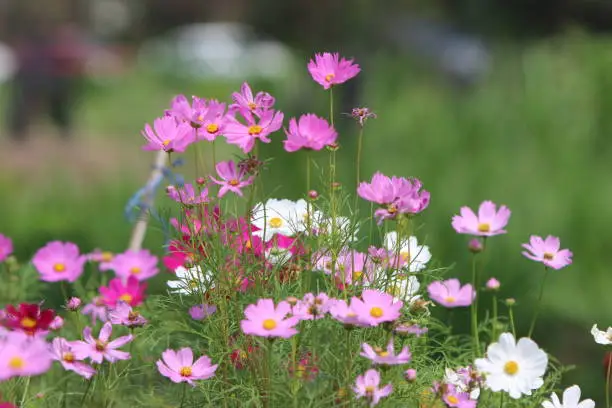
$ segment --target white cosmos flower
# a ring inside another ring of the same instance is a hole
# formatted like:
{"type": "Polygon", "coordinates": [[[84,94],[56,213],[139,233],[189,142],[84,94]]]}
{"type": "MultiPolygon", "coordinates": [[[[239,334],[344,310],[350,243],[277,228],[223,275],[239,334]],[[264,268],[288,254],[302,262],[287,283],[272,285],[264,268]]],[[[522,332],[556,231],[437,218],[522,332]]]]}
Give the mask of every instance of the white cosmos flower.
{"type": "Polygon", "coordinates": [[[266,255],[265,259],[269,262],[274,265],[282,265],[291,259],[292,255],[291,251],[287,248],[283,248],[276,246],[271,247],[266,250],[266,255]]]}
{"type": "MultiPolygon", "coordinates": [[[[411,236],[408,238],[403,238],[399,244],[399,255],[405,260],[408,265],[406,267],[411,272],[418,272],[425,268],[427,263],[430,261],[432,256],[429,250],[429,247],[424,245],[418,245],[417,237],[411,236]]],[[[384,247],[393,254],[398,253],[398,236],[397,232],[393,231],[386,234],[384,240],[384,247]]]]}
{"type": "Polygon", "coordinates": [[[546,401],[542,403],[542,407],[547,408],[595,408],[595,403],[593,400],[589,399],[580,402],[581,391],[578,385],[573,385],[565,390],[563,393],[563,399],[564,400],[560,401],[556,393],[551,393],[551,401],[546,401]]]}
{"type": "Polygon", "coordinates": [[[596,343],[604,345],[608,345],[612,344],[612,327],[608,327],[607,331],[603,332],[605,331],[598,330],[597,324],[594,324],[591,330],[591,334],[592,334],[596,343]]]}
{"type": "Polygon", "coordinates": [[[341,242],[351,243],[356,241],[359,230],[358,225],[352,225],[351,220],[347,217],[339,216],[334,218],[326,215],[322,211],[314,210],[312,218],[312,223],[311,227],[316,231],[316,234],[332,235],[334,224],[336,228],[336,234],[339,234],[341,238],[341,242]]]}
{"type": "Polygon", "coordinates": [[[476,368],[486,376],[486,386],[494,392],[507,391],[512,398],[517,399],[524,395],[531,395],[531,391],[540,388],[543,384],[542,377],[546,370],[548,362],[547,354],[530,338],[521,338],[517,343],[512,333],[502,333],[497,343],[493,343],[488,346],[485,358],[476,359],[475,364],[476,368]]]}
{"type": "Polygon", "coordinates": [[[188,269],[180,266],[175,269],[175,274],[178,279],[167,281],[167,284],[173,293],[189,294],[203,292],[214,287],[213,275],[211,271],[207,271],[205,275],[198,265],[188,269]]]}
{"type": "MultiPolygon", "coordinates": [[[[395,276],[387,288],[386,292],[394,296],[393,300],[394,302],[401,301],[408,305],[410,305],[422,297],[416,294],[420,288],[420,284],[417,278],[412,275],[409,276],[402,274],[395,276]]],[[[379,282],[381,278],[374,280],[379,282]]]]}
{"type": "Polygon", "coordinates": [[[252,217],[252,223],[260,230],[252,234],[262,237],[267,243],[276,233],[287,236],[292,236],[305,230],[306,226],[305,222],[307,219],[307,205],[306,201],[302,199],[295,202],[285,199],[280,200],[274,199],[269,199],[265,204],[259,203],[254,207],[252,217]]]}

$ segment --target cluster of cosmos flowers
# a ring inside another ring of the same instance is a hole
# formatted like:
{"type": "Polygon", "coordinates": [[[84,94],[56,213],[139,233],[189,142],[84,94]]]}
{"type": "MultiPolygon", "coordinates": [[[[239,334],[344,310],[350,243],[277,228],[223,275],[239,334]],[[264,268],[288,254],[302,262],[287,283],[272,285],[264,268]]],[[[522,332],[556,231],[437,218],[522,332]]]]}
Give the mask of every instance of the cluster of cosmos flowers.
{"type": "MultiPolygon", "coordinates": [[[[370,366],[352,377],[352,396],[372,406],[393,396],[397,384],[384,379],[387,366],[401,366],[405,383],[415,383],[420,375],[411,364],[415,351],[402,339],[428,336],[429,307],[435,305],[449,309],[471,307],[474,320],[475,304],[482,293],[476,280],[466,284],[455,278],[433,280],[422,286],[433,254],[405,226],[429,206],[430,196],[419,179],[376,174],[356,187],[356,194],[376,207],[371,217],[385,227],[380,244],[359,250],[360,228],[354,220],[317,204],[320,195],[313,190],[297,201],[270,198],[250,206],[244,215],[232,214],[220,204],[231,195],[244,198],[255,189],[255,181],[261,174],[262,161],[256,155],[258,143],[272,143],[272,135],[283,128],[284,114],[275,108],[275,98],[267,92],[254,92],[246,81],[228,104],[196,97],[176,96],[167,112],[144,128],[145,150],[184,153],[191,145],[214,142],[220,137],[246,154],[242,159],[214,162],[215,174],[197,178],[194,182],[168,186],[165,194],[180,207],[181,216],[169,221],[177,232],[161,261],[148,250],[130,250],[116,254],[100,251],[82,254],[76,243],[53,241],[37,251],[31,261],[41,281],[69,285],[81,278],[87,265],[94,264],[100,272],[111,272],[115,275],[99,287],[97,295],[85,302],[75,296],[66,299],[64,312],[88,316],[90,323],[80,330],[80,338],[60,337],[65,318],[41,304],[6,305],[0,313],[0,380],[39,375],[49,371],[54,362],[88,380],[96,376],[102,363],[114,364],[132,358],[127,346],[137,339],[136,329],[151,323],[138,310],[147,297],[148,280],[159,275],[162,268],[172,273],[167,276],[168,295],[202,300],[188,310],[194,322],[204,321],[217,313],[226,295],[215,297],[216,291],[235,294],[266,294],[244,307],[231,342],[239,338],[262,339],[244,349],[237,347],[224,353],[235,369],[242,369],[261,345],[298,337],[306,321],[334,320],[339,330],[365,331],[378,327],[386,334],[377,344],[362,342],[356,351],[370,366]],[[329,282],[326,291],[309,292],[274,300],[273,286],[296,280],[307,273],[318,274],[329,282]],[[112,336],[116,327],[126,328],[130,334],[112,336]],[[216,256],[213,265],[210,254],[223,247],[222,256],[216,256]]],[[[468,366],[446,368],[444,376],[431,383],[427,393],[449,407],[476,408],[483,392],[507,394],[512,399],[526,398],[543,385],[549,362],[548,355],[529,336],[518,338],[512,331],[499,334],[481,354],[476,340],[477,353],[468,366]]],[[[475,211],[463,206],[450,222],[456,233],[472,236],[469,247],[475,256],[485,250],[486,240],[505,233],[512,212],[487,200],[475,211]]],[[[327,119],[309,113],[289,120],[283,144],[287,153],[303,150],[336,152],[339,139],[331,118],[327,119]]],[[[159,373],[173,382],[193,384],[216,376],[220,363],[203,354],[196,358],[191,347],[166,350],[155,358],[159,373]]],[[[359,74],[360,66],[333,53],[317,54],[307,67],[313,79],[328,91],[359,74]]],[[[546,274],[572,264],[572,252],[561,248],[559,238],[533,236],[523,245],[525,257],[542,264],[546,274]]],[[[561,399],[555,394],[541,404],[546,408],[593,408],[592,400],[580,401],[580,389],[575,385],[565,390],[561,399]]],[[[294,376],[310,381],[322,374],[317,357],[308,351],[286,369],[294,376]]],[[[12,240],[0,234],[0,264],[13,252],[12,240]]],[[[357,108],[351,113],[361,127],[375,115],[366,108],[357,108]]],[[[601,333],[595,325],[592,333],[600,344],[612,344],[612,329],[601,333]]],[[[489,291],[499,291],[500,282],[491,276],[484,287],[489,291]]]]}

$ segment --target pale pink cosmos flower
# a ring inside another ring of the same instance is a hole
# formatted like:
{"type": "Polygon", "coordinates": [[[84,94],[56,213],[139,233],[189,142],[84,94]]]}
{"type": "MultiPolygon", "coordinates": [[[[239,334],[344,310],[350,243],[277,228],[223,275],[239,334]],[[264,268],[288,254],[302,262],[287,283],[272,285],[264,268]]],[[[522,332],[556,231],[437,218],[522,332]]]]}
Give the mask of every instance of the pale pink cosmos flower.
{"type": "Polygon", "coordinates": [[[263,112],[258,122],[250,112],[242,112],[247,123],[243,124],[233,117],[228,117],[228,122],[226,126],[224,135],[228,143],[236,145],[245,153],[249,153],[254,147],[257,139],[264,143],[270,143],[271,141],[268,136],[272,133],[278,131],[282,126],[284,115],[279,111],[268,110],[263,112]]]}
{"type": "Polygon", "coordinates": [[[0,234],[0,262],[4,261],[12,254],[13,250],[13,244],[11,239],[2,234],[0,234]]]}
{"type": "Polygon", "coordinates": [[[118,325],[122,325],[129,328],[132,328],[144,326],[147,322],[147,319],[142,316],[139,312],[134,310],[130,305],[122,301],[120,301],[114,309],[109,310],[108,315],[109,321],[113,324],[118,325]]]}
{"type": "Polygon", "coordinates": [[[117,276],[125,280],[132,276],[140,281],[148,279],[156,275],[160,271],[157,267],[158,260],[156,256],[151,254],[148,250],[143,249],[141,250],[128,250],[123,253],[117,255],[109,262],[105,262],[101,263],[99,269],[102,271],[109,270],[113,270],[117,276]]]}
{"type": "Polygon", "coordinates": [[[256,304],[252,304],[247,307],[244,312],[247,319],[241,321],[241,329],[246,334],[264,337],[277,337],[288,338],[298,333],[294,326],[299,322],[299,318],[294,316],[286,318],[291,310],[290,304],[283,300],[275,307],[272,299],[259,299],[256,304]]]}
{"type": "Polygon", "coordinates": [[[92,301],[84,306],[81,312],[84,315],[91,315],[92,325],[93,327],[96,323],[98,319],[102,322],[106,322],[108,319],[108,310],[104,302],[102,297],[95,297],[92,301]]]}
{"type": "Polygon", "coordinates": [[[269,93],[261,91],[257,93],[254,98],[251,88],[248,83],[244,82],[241,87],[240,93],[236,92],[232,94],[232,99],[235,103],[229,106],[229,112],[244,111],[249,111],[260,117],[262,113],[272,108],[275,102],[275,98],[270,95],[269,93]]]}
{"type": "Polygon", "coordinates": [[[334,85],[341,84],[356,76],[361,70],[358,64],[353,64],[353,59],[340,58],[339,53],[333,53],[325,52],[321,54],[316,53],[315,58],[310,60],[307,67],[309,72],[314,80],[321,85],[327,90],[334,85]]]}
{"type": "Polygon", "coordinates": [[[448,407],[459,408],[476,408],[478,401],[471,399],[469,393],[458,390],[454,385],[448,384],[444,384],[443,389],[442,398],[448,407]]]}
{"type": "Polygon", "coordinates": [[[164,376],[168,378],[175,383],[186,382],[195,387],[194,381],[208,379],[214,376],[218,365],[211,365],[211,359],[207,356],[202,356],[194,362],[193,350],[187,347],[176,351],[168,349],[162,353],[162,358],[156,362],[159,372],[164,376]]]}
{"type": "Polygon", "coordinates": [[[245,179],[248,175],[246,168],[239,168],[234,161],[230,161],[220,162],[216,164],[215,168],[220,179],[217,179],[212,176],[209,176],[214,183],[220,185],[221,187],[218,193],[219,198],[223,197],[228,191],[230,191],[242,197],[243,194],[241,189],[253,183],[255,177],[251,176],[245,179]]]}
{"type": "Polygon", "coordinates": [[[184,152],[188,145],[193,142],[193,129],[188,123],[177,123],[174,117],[166,116],[154,120],[153,128],[148,124],[146,124],[142,134],[147,141],[146,145],[141,148],[144,150],[163,150],[167,152],[184,152]]]}
{"type": "Polygon", "coordinates": [[[330,306],[334,302],[330,302],[328,295],[324,293],[320,293],[316,296],[311,293],[307,293],[304,297],[295,304],[292,309],[292,315],[297,317],[301,320],[315,320],[323,318],[329,310],[330,306]]]}
{"type": "Polygon", "coordinates": [[[400,352],[396,356],[394,352],[394,342],[392,338],[388,344],[386,350],[378,347],[373,347],[366,343],[362,343],[362,351],[360,355],[370,360],[375,364],[394,365],[407,364],[411,359],[411,354],[408,346],[404,346],[400,352]]]}
{"type": "Polygon", "coordinates": [[[530,240],[529,244],[522,244],[523,248],[527,249],[530,252],[524,251],[522,254],[529,259],[543,263],[547,267],[557,270],[569,265],[572,263],[572,259],[573,253],[567,249],[560,250],[560,241],[558,237],[548,236],[543,240],[541,236],[530,236],[530,240]]]}
{"type": "Polygon", "coordinates": [[[83,335],[84,341],[75,341],[71,343],[73,353],[77,360],[81,360],[88,358],[93,362],[100,364],[105,359],[111,363],[121,360],[126,360],[130,358],[130,353],[118,350],[117,349],[134,340],[132,335],[123,336],[109,342],[112,331],[112,323],[106,322],[101,328],[98,339],[94,339],[92,335],[92,328],[88,326],[83,331],[83,335]]]}
{"type": "Polygon", "coordinates": [[[15,377],[23,377],[40,375],[48,371],[51,367],[53,361],[49,346],[43,338],[38,336],[33,337],[21,332],[7,332],[0,340],[0,382],[15,377]]]}
{"type": "Polygon", "coordinates": [[[463,234],[468,234],[476,236],[492,236],[506,233],[507,231],[503,229],[507,224],[512,212],[507,207],[503,205],[497,210],[496,205],[491,201],[485,201],[480,205],[477,216],[469,207],[464,206],[460,210],[460,215],[453,216],[452,221],[452,225],[456,232],[463,234]]]}
{"type": "Polygon", "coordinates": [[[336,141],[338,135],[334,128],[325,119],[320,118],[313,114],[304,114],[298,120],[291,118],[289,125],[289,131],[285,130],[288,139],[283,141],[285,150],[289,152],[294,152],[300,149],[320,150],[336,141]]]}
{"type": "Polygon", "coordinates": [[[196,190],[192,184],[186,182],[182,187],[168,186],[166,190],[168,197],[177,202],[184,205],[188,206],[192,206],[201,204],[209,202],[208,192],[208,188],[204,187],[196,190]]]}
{"type": "Polygon", "coordinates": [[[74,243],[66,242],[54,241],[49,243],[35,253],[32,262],[40,275],[40,279],[47,282],[64,281],[74,282],[83,272],[84,265],[87,258],[79,253],[79,248],[74,243]]]}
{"type": "Polygon", "coordinates": [[[197,320],[202,320],[216,312],[217,308],[215,305],[201,304],[192,307],[189,309],[189,313],[192,319],[197,320]]]}
{"type": "Polygon", "coordinates": [[[394,328],[394,332],[400,335],[415,335],[416,337],[420,337],[428,332],[428,327],[422,327],[417,324],[409,324],[403,323],[398,325],[394,328]]]}
{"type": "Polygon", "coordinates": [[[48,327],[52,330],[58,330],[62,328],[64,324],[64,319],[60,316],[55,316],[55,317],[51,322],[48,327]]]}
{"type": "Polygon", "coordinates": [[[348,326],[360,326],[364,327],[369,326],[360,321],[357,314],[347,302],[341,299],[330,299],[331,305],[329,311],[330,315],[336,320],[348,326]]]}
{"type": "Polygon", "coordinates": [[[429,284],[428,291],[430,298],[443,306],[449,308],[470,306],[476,295],[476,293],[471,284],[461,285],[458,279],[449,279],[445,281],[436,281],[429,284]]]}
{"type": "Polygon", "coordinates": [[[353,389],[356,395],[357,399],[364,397],[369,401],[371,407],[377,405],[381,399],[390,395],[393,389],[392,384],[388,384],[381,388],[379,388],[381,378],[379,373],[374,369],[368,369],[365,374],[357,377],[355,385],[353,389]]]}
{"type": "Polygon", "coordinates": [[[52,351],[53,359],[59,362],[63,367],[66,370],[72,371],[89,380],[97,371],[89,365],[77,360],[73,351],[71,343],[65,339],[60,337],[58,337],[53,339],[52,344],[52,351]]]}
{"type": "Polygon", "coordinates": [[[372,326],[376,326],[381,323],[386,322],[393,321],[400,317],[400,311],[403,306],[403,301],[395,301],[392,295],[380,291],[367,289],[362,292],[361,299],[353,297],[351,301],[351,309],[357,313],[359,320],[363,323],[372,326]]]}

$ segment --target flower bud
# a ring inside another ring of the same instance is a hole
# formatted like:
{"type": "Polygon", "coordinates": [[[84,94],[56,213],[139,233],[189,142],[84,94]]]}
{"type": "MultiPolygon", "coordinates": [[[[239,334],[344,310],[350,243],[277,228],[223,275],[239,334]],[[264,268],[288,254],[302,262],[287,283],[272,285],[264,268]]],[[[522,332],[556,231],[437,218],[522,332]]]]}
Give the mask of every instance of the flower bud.
{"type": "Polygon", "coordinates": [[[201,186],[205,184],[206,184],[206,179],[202,177],[200,177],[196,179],[196,183],[201,186]]]}
{"type": "Polygon", "coordinates": [[[475,254],[483,251],[483,246],[482,242],[479,239],[475,238],[469,241],[468,247],[469,251],[475,254]]]}
{"type": "Polygon", "coordinates": [[[486,289],[491,291],[495,291],[499,290],[500,286],[500,282],[495,278],[490,278],[486,283],[486,289]]]}
{"type": "Polygon", "coordinates": [[[405,371],[404,376],[407,382],[414,382],[416,379],[417,375],[417,371],[414,369],[409,369],[405,371]]]}
{"type": "Polygon", "coordinates": [[[309,199],[314,200],[316,200],[319,196],[318,192],[315,190],[310,190],[308,193],[308,195],[309,199]]]}
{"type": "Polygon", "coordinates": [[[81,307],[82,303],[81,299],[77,297],[72,297],[67,301],[66,305],[66,309],[72,311],[76,311],[81,307]]]}
{"type": "Polygon", "coordinates": [[[505,300],[506,305],[509,307],[511,307],[515,305],[516,304],[516,300],[513,298],[509,298],[505,300]]]}

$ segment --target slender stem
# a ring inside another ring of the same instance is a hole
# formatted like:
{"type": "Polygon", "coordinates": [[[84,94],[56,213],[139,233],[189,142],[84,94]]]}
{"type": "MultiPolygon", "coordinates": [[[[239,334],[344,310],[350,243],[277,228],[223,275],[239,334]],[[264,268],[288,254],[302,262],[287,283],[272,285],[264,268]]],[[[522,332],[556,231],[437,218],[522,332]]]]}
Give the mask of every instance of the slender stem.
{"type": "Polygon", "coordinates": [[[183,383],[182,394],[181,399],[180,408],[183,408],[185,400],[186,394],[187,382],[185,382],[183,383]]]}
{"type": "Polygon", "coordinates": [[[500,403],[499,407],[502,408],[503,408],[504,396],[504,392],[500,392],[500,403]]]}
{"type": "Polygon", "coordinates": [[[83,408],[84,404],[85,401],[93,382],[97,379],[97,375],[92,379],[88,380],[88,383],[85,391],[83,395],[80,403],[80,407],[83,408]]]}
{"type": "Polygon", "coordinates": [[[546,279],[548,275],[548,269],[546,266],[544,275],[542,279],[538,300],[535,309],[534,314],[527,337],[531,337],[538,317],[542,301],[544,290],[546,279]]]}
{"type": "Polygon", "coordinates": [[[610,379],[612,364],[612,357],[611,353],[606,355],[607,361],[607,368],[606,377],[605,390],[606,408],[610,408],[610,379]]]}
{"type": "Polygon", "coordinates": [[[509,306],[509,316],[511,325],[511,329],[514,337],[516,338],[516,329],[514,319],[514,315],[512,306],[509,306]]]}
{"type": "Polygon", "coordinates": [[[357,153],[356,164],[356,183],[357,187],[358,187],[361,180],[360,176],[361,162],[362,149],[363,131],[363,127],[360,127],[360,129],[358,139],[357,153]]]}
{"type": "Polygon", "coordinates": [[[30,384],[31,378],[29,375],[26,379],[25,386],[22,396],[20,407],[25,407],[25,402],[27,397],[30,384]]]}
{"type": "MultiPolygon", "coordinates": [[[[471,318],[472,334],[474,341],[476,355],[480,355],[480,345],[478,327],[478,306],[477,302],[478,298],[477,294],[474,300],[471,305],[471,318]]],[[[477,260],[475,253],[472,258],[472,280],[473,290],[477,292],[478,288],[477,260]]]]}
{"type": "Polygon", "coordinates": [[[497,297],[494,293],[493,298],[493,306],[492,304],[493,310],[493,317],[492,334],[492,338],[495,339],[497,338],[496,333],[498,317],[498,310],[497,297]]]}

